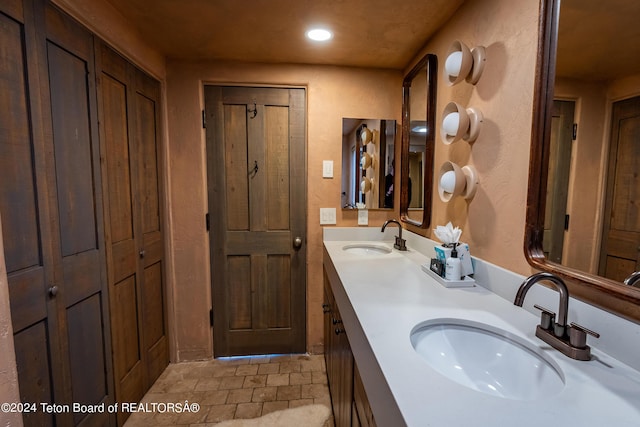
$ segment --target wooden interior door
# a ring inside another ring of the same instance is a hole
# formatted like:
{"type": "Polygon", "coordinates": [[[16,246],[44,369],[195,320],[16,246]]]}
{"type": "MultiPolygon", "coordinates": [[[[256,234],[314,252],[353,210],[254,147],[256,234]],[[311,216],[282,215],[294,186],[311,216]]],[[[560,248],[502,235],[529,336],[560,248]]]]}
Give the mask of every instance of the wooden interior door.
{"type": "Polygon", "coordinates": [[[633,272],[640,270],[640,110],[640,96],[613,103],[606,199],[600,262],[599,274],[618,281],[622,281],[633,272]]]}
{"type": "MultiPolygon", "coordinates": [[[[11,307],[21,400],[25,402],[67,404],[76,403],[94,405],[113,402],[110,336],[104,258],[96,109],[93,60],[92,36],[56,9],[43,1],[27,2],[10,1],[2,3],[0,50],[3,55],[0,84],[2,102],[6,102],[11,114],[1,114],[0,146],[3,178],[0,182],[0,209],[2,213],[11,307]]],[[[40,410],[24,416],[25,425],[106,425],[114,422],[114,416],[108,412],[92,414],[71,411],[52,415],[40,410]]]]}
{"type": "Polygon", "coordinates": [[[571,153],[572,149],[575,102],[554,100],[553,106],[547,181],[547,198],[545,206],[545,223],[543,241],[543,249],[547,259],[558,263],[562,263],[563,248],[565,231],[568,229],[567,206],[571,165],[571,153]]]}
{"type": "Polygon", "coordinates": [[[305,352],[306,322],[306,202],[305,113],[305,94],[303,89],[220,87],[208,86],[204,88],[206,105],[209,208],[211,220],[210,236],[214,321],[214,356],[305,352]]]}
{"type": "MultiPolygon", "coordinates": [[[[48,289],[54,282],[52,246],[45,241],[51,233],[46,192],[42,191],[46,186],[44,146],[41,128],[42,119],[37,87],[29,87],[29,80],[38,74],[29,64],[35,64],[35,33],[26,30],[25,21],[32,22],[34,10],[30,8],[23,8],[22,0],[1,3],[0,24],[0,97],[3,112],[0,116],[0,167],[2,174],[0,181],[0,213],[2,217],[6,268],[8,277],[11,313],[21,399],[26,402],[53,402],[55,397],[63,394],[62,373],[54,368],[63,364],[62,354],[58,351],[60,338],[55,300],[49,295],[48,289]]],[[[25,424],[48,426],[54,425],[54,415],[40,412],[23,414],[25,424]]]]}
{"type": "MultiPolygon", "coordinates": [[[[55,252],[61,270],[58,299],[59,309],[63,309],[64,346],[68,350],[72,402],[92,405],[113,401],[113,389],[107,385],[111,380],[111,358],[108,301],[104,260],[102,201],[97,127],[97,111],[95,93],[95,79],[92,36],[79,26],[71,24],[71,20],[48,5],[46,14],[48,71],[50,90],[51,131],[56,185],[49,188],[53,199],[59,239],[53,238],[60,248],[55,252]]],[[[101,414],[88,415],[77,412],[73,413],[74,425],[88,417],[104,419],[114,416],[105,412],[101,414]]]]}
{"type": "MultiPolygon", "coordinates": [[[[163,263],[164,257],[160,197],[158,140],[159,106],[160,94],[159,83],[138,70],[106,45],[100,43],[97,49],[100,87],[99,94],[105,204],[107,264],[110,298],[116,396],[121,402],[138,402],[168,364],[168,344],[166,329],[163,263]]],[[[127,417],[128,413],[119,413],[118,420],[121,425],[127,417]]]]}

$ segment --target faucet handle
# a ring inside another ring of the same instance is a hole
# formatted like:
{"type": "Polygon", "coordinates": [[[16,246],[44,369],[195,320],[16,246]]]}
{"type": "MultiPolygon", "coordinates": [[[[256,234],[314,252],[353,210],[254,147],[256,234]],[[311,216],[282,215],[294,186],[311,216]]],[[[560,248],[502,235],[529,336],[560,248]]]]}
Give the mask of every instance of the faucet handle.
{"type": "Polygon", "coordinates": [[[395,241],[394,248],[395,248],[401,251],[405,251],[407,250],[406,245],[406,240],[396,236],[395,241]]]}
{"type": "Polygon", "coordinates": [[[569,330],[569,339],[571,346],[578,348],[582,348],[586,347],[586,335],[588,334],[594,336],[595,338],[599,338],[600,334],[573,322],[570,324],[571,328],[569,330]]]}
{"type": "Polygon", "coordinates": [[[543,329],[547,330],[551,330],[555,321],[555,313],[550,310],[543,307],[535,303],[534,308],[542,311],[541,316],[541,320],[540,325],[543,329]]]}

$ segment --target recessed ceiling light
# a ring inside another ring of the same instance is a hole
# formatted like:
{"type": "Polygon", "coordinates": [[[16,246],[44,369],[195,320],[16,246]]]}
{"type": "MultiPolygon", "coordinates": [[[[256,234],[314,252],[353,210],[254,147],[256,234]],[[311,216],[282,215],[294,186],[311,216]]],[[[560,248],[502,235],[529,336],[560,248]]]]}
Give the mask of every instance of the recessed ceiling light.
{"type": "Polygon", "coordinates": [[[329,30],[318,28],[317,28],[309,30],[306,34],[306,36],[310,39],[316,41],[326,41],[332,38],[332,34],[329,30]]]}

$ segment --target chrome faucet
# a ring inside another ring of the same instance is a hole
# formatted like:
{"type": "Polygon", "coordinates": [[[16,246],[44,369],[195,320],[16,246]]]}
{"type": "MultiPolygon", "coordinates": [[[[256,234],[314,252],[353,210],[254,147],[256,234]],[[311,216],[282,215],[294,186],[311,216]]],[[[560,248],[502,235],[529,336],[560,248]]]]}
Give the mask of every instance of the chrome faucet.
{"type": "Polygon", "coordinates": [[[630,275],[624,280],[624,284],[629,286],[640,287],[640,271],[635,271],[637,272],[634,272],[630,275]]]}
{"type": "Polygon", "coordinates": [[[542,311],[541,320],[540,324],[536,329],[536,336],[552,346],[567,356],[579,360],[590,360],[590,348],[586,343],[586,335],[589,334],[599,339],[599,334],[577,324],[573,322],[567,327],[567,319],[569,299],[569,292],[563,280],[557,276],[546,272],[542,272],[534,274],[526,279],[519,288],[515,297],[514,304],[521,307],[523,304],[525,296],[529,289],[535,284],[541,281],[546,281],[552,283],[560,294],[560,298],[557,323],[555,313],[547,309],[536,304],[534,307],[542,311]]]}
{"type": "Polygon", "coordinates": [[[402,228],[401,223],[394,219],[390,219],[392,220],[388,220],[382,225],[381,232],[384,232],[386,228],[390,223],[396,223],[399,229],[399,235],[395,237],[395,239],[394,248],[395,248],[401,251],[405,251],[407,250],[406,245],[406,240],[402,238],[402,228]]]}
{"type": "Polygon", "coordinates": [[[553,331],[555,336],[562,337],[565,333],[567,318],[569,298],[568,290],[565,283],[558,277],[549,273],[538,273],[526,278],[518,290],[513,304],[522,307],[526,293],[536,283],[543,280],[549,281],[554,284],[560,295],[560,299],[558,313],[558,321],[553,324],[553,331]]]}

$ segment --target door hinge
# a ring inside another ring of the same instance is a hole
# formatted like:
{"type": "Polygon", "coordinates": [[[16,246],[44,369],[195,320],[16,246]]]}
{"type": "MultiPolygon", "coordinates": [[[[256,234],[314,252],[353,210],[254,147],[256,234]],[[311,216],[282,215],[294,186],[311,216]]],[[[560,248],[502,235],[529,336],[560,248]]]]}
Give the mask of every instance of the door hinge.
{"type": "Polygon", "coordinates": [[[210,326],[213,326],[214,322],[214,318],[213,309],[210,309],[209,314],[210,326]]]}
{"type": "Polygon", "coordinates": [[[574,123],[573,126],[572,136],[572,140],[574,140],[574,142],[577,138],[577,131],[578,127],[577,123],[574,123]]]}
{"type": "Polygon", "coordinates": [[[205,215],[205,219],[206,231],[210,231],[210,217],[209,213],[206,213],[205,215]]]}
{"type": "Polygon", "coordinates": [[[564,229],[566,232],[569,228],[570,215],[568,214],[566,214],[565,217],[564,225],[564,229]]]}
{"type": "Polygon", "coordinates": [[[205,129],[206,129],[206,115],[205,110],[202,110],[202,128],[205,129]]]}

